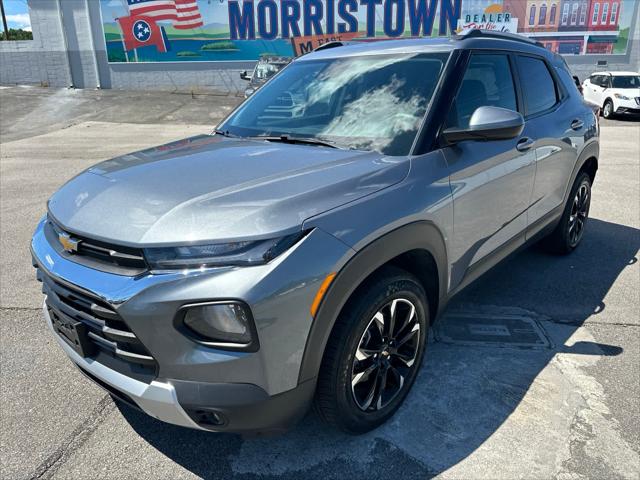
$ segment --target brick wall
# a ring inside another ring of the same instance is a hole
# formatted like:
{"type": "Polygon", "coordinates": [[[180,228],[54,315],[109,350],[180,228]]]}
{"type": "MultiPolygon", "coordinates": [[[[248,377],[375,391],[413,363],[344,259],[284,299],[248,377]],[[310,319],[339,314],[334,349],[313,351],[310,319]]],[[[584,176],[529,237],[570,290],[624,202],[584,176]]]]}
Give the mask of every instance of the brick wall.
{"type": "Polygon", "coordinates": [[[29,4],[34,39],[27,41],[0,41],[0,84],[40,84],[55,87],[63,87],[68,86],[70,81],[67,56],[56,2],[52,0],[31,0],[29,4]]]}

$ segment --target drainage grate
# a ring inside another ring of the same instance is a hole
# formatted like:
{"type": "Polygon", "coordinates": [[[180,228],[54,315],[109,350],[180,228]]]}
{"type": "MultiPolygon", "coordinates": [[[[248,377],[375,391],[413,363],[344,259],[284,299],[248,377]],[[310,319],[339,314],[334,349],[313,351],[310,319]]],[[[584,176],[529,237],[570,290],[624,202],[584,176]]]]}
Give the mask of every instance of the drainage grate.
{"type": "Polygon", "coordinates": [[[535,319],[520,315],[493,314],[458,312],[451,312],[444,314],[437,324],[435,330],[435,340],[439,342],[462,345],[473,345],[535,349],[551,349],[552,345],[543,328],[535,319]]]}

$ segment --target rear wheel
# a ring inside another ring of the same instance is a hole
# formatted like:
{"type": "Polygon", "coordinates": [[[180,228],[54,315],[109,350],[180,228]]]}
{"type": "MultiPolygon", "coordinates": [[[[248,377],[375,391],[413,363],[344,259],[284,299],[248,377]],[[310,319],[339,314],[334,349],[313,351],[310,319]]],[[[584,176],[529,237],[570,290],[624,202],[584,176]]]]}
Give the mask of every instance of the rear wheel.
{"type": "Polygon", "coordinates": [[[425,292],[417,279],[403,270],[386,267],[382,272],[363,285],[342,312],[332,332],[325,353],[319,375],[315,406],[320,416],[331,425],[352,434],[364,433],[382,424],[397,411],[414,382],[423,356],[428,330],[428,310],[425,292]]]}
{"type": "Polygon", "coordinates": [[[544,242],[548,249],[556,253],[564,254],[572,252],[579,244],[583,237],[587,222],[590,207],[591,195],[591,179],[587,173],[582,172],[578,176],[573,186],[559,224],[553,232],[546,238],[544,242]]]}
{"type": "Polygon", "coordinates": [[[611,100],[607,100],[604,105],[603,108],[603,117],[607,119],[609,119],[613,117],[614,113],[614,106],[611,100]]]}

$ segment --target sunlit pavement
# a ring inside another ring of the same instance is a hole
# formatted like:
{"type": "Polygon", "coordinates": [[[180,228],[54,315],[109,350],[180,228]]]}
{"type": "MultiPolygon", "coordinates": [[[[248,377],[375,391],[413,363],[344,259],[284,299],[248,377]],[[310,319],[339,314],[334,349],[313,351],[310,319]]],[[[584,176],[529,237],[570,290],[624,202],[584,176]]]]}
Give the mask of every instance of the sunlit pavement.
{"type": "Polygon", "coordinates": [[[0,153],[1,288],[0,455],[2,478],[291,478],[482,478],[637,479],[640,474],[640,269],[637,260],[640,243],[640,123],[624,120],[602,121],[602,152],[586,237],[580,248],[569,257],[553,257],[533,247],[499,266],[457,298],[434,333],[421,374],[401,411],[382,428],[361,437],[344,436],[325,427],[312,413],[292,432],[278,437],[243,439],[235,435],[201,433],[163,424],[127,407],[117,406],[99,388],[87,382],[66,359],[42,321],[40,286],[35,280],[28,252],[29,238],[50,194],[66,179],[99,160],[187,136],[207,132],[238,100],[233,98],[120,92],[91,92],[10,88],[0,90],[0,153]]]}

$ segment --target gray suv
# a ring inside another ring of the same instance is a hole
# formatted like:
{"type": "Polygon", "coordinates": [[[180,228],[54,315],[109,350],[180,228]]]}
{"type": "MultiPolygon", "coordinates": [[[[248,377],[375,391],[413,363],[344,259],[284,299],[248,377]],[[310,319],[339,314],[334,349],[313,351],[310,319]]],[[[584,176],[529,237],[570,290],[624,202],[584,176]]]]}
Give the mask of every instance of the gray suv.
{"type": "Polygon", "coordinates": [[[564,60],[523,37],[476,32],[452,39],[413,39],[348,45],[330,44],[291,63],[226,118],[214,132],[105,161],[74,177],[53,195],[31,241],[33,260],[45,294],[43,314],[58,343],[82,373],[119,399],[163,421],[202,430],[241,432],[282,431],[301,418],[313,403],[323,420],[350,433],[368,432],[392,416],[409,392],[423,359],[429,329],[450,298],[509,254],[541,238],[555,252],[570,253],[583,238],[599,154],[597,118],[581,97],[564,60]]]}

